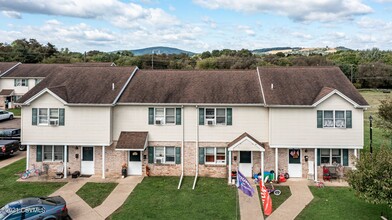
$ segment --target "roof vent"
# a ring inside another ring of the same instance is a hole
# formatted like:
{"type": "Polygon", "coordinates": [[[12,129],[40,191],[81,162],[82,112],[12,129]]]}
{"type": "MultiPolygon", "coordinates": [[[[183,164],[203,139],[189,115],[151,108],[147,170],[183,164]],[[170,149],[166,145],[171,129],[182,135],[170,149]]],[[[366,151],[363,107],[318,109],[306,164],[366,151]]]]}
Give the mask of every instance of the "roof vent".
{"type": "Polygon", "coordinates": [[[271,82],[271,90],[275,89],[274,88],[274,86],[271,82]]]}
{"type": "Polygon", "coordinates": [[[115,84],[113,83],[112,83],[112,88],[113,92],[115,88],[115,84]]]}

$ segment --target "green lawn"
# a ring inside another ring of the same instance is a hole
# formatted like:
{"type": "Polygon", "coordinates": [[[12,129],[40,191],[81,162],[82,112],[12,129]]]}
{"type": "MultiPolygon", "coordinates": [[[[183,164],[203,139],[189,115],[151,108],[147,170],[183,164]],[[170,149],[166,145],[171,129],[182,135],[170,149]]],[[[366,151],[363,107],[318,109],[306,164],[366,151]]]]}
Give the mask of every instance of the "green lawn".
{"type": "Polygon", "coordinates": [[[110,219],[204,219],[236,219],[236,208],[239,220],[239,206],[236,206],[237,196],[237,191],[236,187],[227,185],[227,179],[205,178],[199,178],[195,190],[192,191],[193,177],[185,177],[183,181],[182,187],[179,191],[177,188],[179,181],[179,177],[147,177],[134,190],[121,208],[112,215],[110,219]]]}
{"type": "Polygon", "coordinates": [[[16,108],[12,109],[8,109],[7,111],[15,113],[14,114],[14,116],[21,116],[21,108],[16,108]]]}
{"type": "Polygon", "coordinates": [[[370,137],[369,124],[369,117],[371,114],[374,119],[373,122],[373,147],[376,148],[380,147],[381,145],[388,146],[392,147],[392,139],[389,139],[383,136],[383,130],[378,126],[377,121],[380,120],[377,113],[379,105],[381,100],[392,99],[392,93],[383,93],[379,91],[373,91],[368,90],[364,91],[360,91],[361,94],[371,106],[364,114],[364,150],[369,150],[370,137]]]}
{"type": "Polygon", "coordinates": [[[119,183],[97,183],[87,182],[82,188],[78,190],[76,194],[80,196],[90,207],[94,208],[102,204],[102,203],[118,184],[119,183]]]}
{"type": "Polygon", "coordinates": [[[359,198],[355,196],[354,192],[351,188],[345,187],[326,187],[321,189],[316,187],[311,186],[310,189],[314,197],[310,204],[297,216],[296,220],[307,219],[344,219],[348,220],[369,219],[380,219],[381,212],[387,212],[388,219],[392,219],[392,210],[385,205],[376,205],[367,203],[359,198]]]}
{"type": "Polygon", "coordinates": [[[52,193],[65,184],[66,183],[38,183],[18,182],[15,181],[20,177],[15,174],[23,172],[26,166],[25,163],[25,158],[10,165],[0,169],[0,207],[8,203],[25,197],[34,196],[46,196],[52,193]]]}
{"type": "MultiPolygon", "coordinates": [[[[274,212],[284,201],[285,201],[291,196],[291,192],[289,186],[284,186],[276,185],[276,184],[274,185],[275,189],[279,189],[282,192],[280,196],[276,196],[272,194],[270,194],[270,195],[272,199],[272,207],[274,212]]],[[[263,207],[263,206],[260,193],[260,187],[257,187],[259,196],[260,198],[261,207],[263,207]]],[[[267,187],[269,187],[268,184],[267,187]]]]}

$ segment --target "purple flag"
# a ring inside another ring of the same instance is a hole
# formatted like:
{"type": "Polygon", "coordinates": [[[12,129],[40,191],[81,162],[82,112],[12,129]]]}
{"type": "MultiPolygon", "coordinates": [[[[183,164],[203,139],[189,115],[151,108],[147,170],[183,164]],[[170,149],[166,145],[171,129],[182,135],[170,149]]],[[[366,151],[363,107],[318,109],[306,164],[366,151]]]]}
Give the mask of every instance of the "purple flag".
{"type": "Polygon", "coordinates": [[[243,174],[239,171],[237,173],[237,187],[241,190],[247,195],[251,197],[252,197],[254,193],[254,189],[253,188],[249,182],[243,174]]]}

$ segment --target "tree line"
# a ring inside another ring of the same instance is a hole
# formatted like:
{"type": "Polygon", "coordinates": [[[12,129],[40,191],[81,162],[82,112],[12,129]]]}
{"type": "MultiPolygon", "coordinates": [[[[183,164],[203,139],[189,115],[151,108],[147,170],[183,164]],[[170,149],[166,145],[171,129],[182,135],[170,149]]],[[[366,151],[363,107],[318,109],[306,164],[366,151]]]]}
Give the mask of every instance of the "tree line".
{"type": "Polygon", "coordinates": [[[57,49],[52,43],[42,44],[34,39],[17,39],[10,44],[0,43],[0,62],[5,62],[16,61],[24,63],[67,63],[90,62],[113,62],[120,66],[126,66],[135,65],[142,69],[254,69],[258,66],[339,66],[344,73],[354,84],[358,88],[392,88],[392,51],[383,51],[376,48],[368,50],[342,50],[335,53],[326,55],[316,54],[311,54],[307,56],[298,54],[292,55],[287,55],[280,52],[273,54],[258,55],[247,49],[237,50],[232,50],[228,49],[207,51],[191,56],[184,54],[151,54],[135,56],[129,51],[105,52],[94,50],[83,53],[70,51],[68,48],[57,49]]]}

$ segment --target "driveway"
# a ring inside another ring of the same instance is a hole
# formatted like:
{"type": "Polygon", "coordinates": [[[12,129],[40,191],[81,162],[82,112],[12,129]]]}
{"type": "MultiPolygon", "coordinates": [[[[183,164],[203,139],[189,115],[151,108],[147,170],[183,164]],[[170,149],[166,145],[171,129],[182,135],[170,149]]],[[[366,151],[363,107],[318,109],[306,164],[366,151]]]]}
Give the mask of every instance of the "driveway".
{"type": "Polygon", "coordinates": [[[15,118],[11,120],[6,120],[0,121],[0,129],[10,128],[14,128],[18,129],[19,128],[20,130],[21,126],[21,119],[19,118],[15,118]]]}
{"type": "Polygon", "coordinates": [[[26,151],[17,151],[16,153],[10,156],[1,156],[0,159],[0,169],[11,164],[12,163],[26,157],[26,151]]]}

